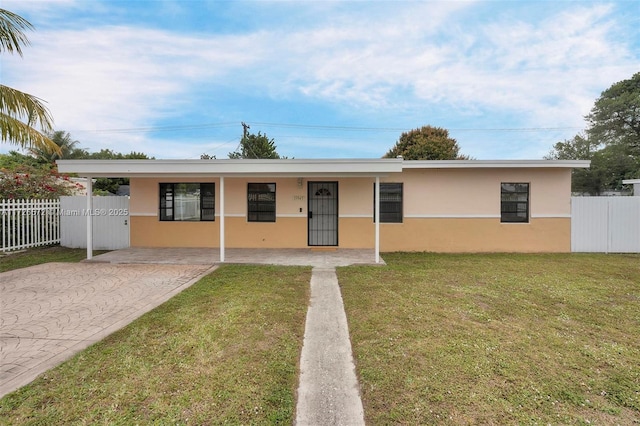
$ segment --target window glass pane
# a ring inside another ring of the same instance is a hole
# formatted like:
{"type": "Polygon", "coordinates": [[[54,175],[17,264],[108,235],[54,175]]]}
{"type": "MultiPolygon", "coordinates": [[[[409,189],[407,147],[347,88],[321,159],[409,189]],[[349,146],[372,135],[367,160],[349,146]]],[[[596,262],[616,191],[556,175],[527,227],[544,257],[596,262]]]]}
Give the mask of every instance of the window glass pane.
{"type": "Polygon", "coordinates": [[[501,183],[501,222],[528,222],[529,218],[529,183],[501,183]]]}
{"type": "Polygon", "coordinates": [[[175,221],[202,221],[215,220],[215,183],[160,183],[160,220],[175,221]]]}
{"type": "MultiPolygon", "coordinates": [[[[403,183],[380,183],[380,219],[381,223],[402,223],[403,217],[403,183]]],[[[374,185],[374,204],[375,202],[375,183],[374,185]]],[[[375,203],[374,205],[374,213],[375,211],[375,203]]]]}
{"type": "Polygon", "coordinates": [[[276,183],[248,183],[247,200],[247,220],[251,222],[255,221],[260,222],[275,222],[276,218],[276,183]]]}
{"type": "Polygon", "coordinates": [[[204,183],[200,184],[201,206],[201,221],[215,221],[215,183],[204,183]]]}
{"type": "Polygon", "coordinates": [[[194,183],[179,183],[175,185],[174,216],[174,220],[181,221],[200,221],[200,184],[194,183]]]}
{"type": "Polygon", "coordinates": [[[173,220],[173,184],[160,184],[160,220],[164,221],[169,220],[173,220]]]}

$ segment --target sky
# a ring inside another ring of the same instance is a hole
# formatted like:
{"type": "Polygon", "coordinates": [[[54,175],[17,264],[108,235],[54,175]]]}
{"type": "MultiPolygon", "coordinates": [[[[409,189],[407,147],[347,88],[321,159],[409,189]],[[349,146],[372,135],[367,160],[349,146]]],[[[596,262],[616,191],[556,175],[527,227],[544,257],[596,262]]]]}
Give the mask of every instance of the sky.
{"type": "MultiPolygon", "coordinates": [[[[204,153],[221,159],[237,149],[246,122],[251,133],[261,132],[275,141],[279,155],[297,158],[380,158],[395,144],[402,132],[428,125],[446,128],[465,154],[477,159],[541,159],[557,142],[571,138],[585,129],[585,117],[602,91],[640,71],[640,1],[525,1],[320,1],[90,0],[0,0],[0,7],[23,16],[34,25],[23,57],[2,52],[0,82],[43,99],[53,115],[56,130],[68,131],[81,147],[93,151],[142,152],[159,159],[198,158],[204,153]]],[[[0,153],[16,147],[2,144],[0,153]]]]}

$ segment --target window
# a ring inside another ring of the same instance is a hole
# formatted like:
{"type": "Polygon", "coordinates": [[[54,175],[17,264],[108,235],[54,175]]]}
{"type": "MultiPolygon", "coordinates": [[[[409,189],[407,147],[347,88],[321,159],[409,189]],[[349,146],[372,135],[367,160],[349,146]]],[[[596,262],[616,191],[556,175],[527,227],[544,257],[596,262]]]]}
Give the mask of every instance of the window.
{"type": "MultiPolygon", "coordinates": [[[[403,223],[403,183],[380,183],[380,223],[403,223]]],[[[374,222],[375,220],[375,185],[374,183],[374,222]]]]}
{"type": "Polygon", "coordinates": [[[160,183],[160,221],[215,221],[215,183],[160,183]]]}
{"type": "Polygon", "coordinates": [[[247,220],[250,222],[276,222],[276,183],[248,183],[248,190],[247,194],[248,200],[248,210],[247,220]]]}
{"type": "Polygon", "coordinates": [[[519,223],[517,222],[525,223],[529,222],[529,183],[501,183],[501,222],[514,223],[512,222],[519,223]]]}

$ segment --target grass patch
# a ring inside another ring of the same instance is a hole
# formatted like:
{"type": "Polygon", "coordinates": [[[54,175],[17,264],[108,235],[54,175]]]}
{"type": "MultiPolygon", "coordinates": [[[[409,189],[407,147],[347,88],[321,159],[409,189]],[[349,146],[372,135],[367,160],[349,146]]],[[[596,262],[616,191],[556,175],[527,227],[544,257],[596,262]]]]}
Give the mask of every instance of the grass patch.
{"type": "MultiPolygon", "coordinates": [[[[55,262],[78,262],[86,259],[86,249],[74,249],[62,247],[58,245],[44,247],[32,248],[20,252],[0,254],[0,272],[4,272],[44,263],[55,262]]],[[[94,251],[94,255],[105,253],[107,251],[94,251]]]]}
{"type": "Polygon", "coordinates": [[[174,298],[56,368],[48,372],[29,385],[0,399],[0,423],[13,424],[270,424],[289,424],[293,422],[299,356],[302,344],[309,292],[310,268],[238,265],[227,265],[220,268],[174,298]]]}
{"type": "Polygon", "coordinates": [[[384,255],[387,268],[357,266],[338,269],[338,275],[348,319],[367,424],[629,424],[640,421],[640,256],[635,255],[522,254],[453,255],[396,253],[384,255]]]}

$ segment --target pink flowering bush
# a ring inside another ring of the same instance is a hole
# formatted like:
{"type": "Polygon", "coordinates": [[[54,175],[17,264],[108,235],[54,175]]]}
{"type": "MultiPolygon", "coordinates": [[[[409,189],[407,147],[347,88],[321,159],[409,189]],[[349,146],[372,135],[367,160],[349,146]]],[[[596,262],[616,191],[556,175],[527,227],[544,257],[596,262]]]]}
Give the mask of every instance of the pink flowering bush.
{"type": "Polygon", "coordinates": [[[0,199],[50,199],[65,195],[73,195],[75,190],[75,185],[67,180],[68,178],[62,177],[54,170],[46,170],[24,165],[16,167],[11,170],[7,169],[0,169],[0,199]]]}

